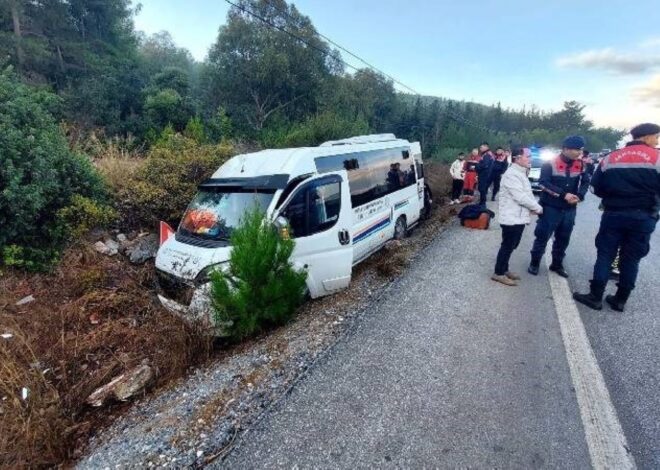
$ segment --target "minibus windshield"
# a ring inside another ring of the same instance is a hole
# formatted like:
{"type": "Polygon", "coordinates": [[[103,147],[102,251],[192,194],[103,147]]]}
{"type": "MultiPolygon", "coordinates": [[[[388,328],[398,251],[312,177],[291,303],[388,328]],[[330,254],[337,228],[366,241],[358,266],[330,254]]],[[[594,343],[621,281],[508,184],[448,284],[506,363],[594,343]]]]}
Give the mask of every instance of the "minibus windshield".
{"type": "Polygon", "coordinates": [[[229,240],[233,231],[239,224],[244,215],[250,208],[257,207],[260,211],[265,212],[273,197],[275,191],[263,191],[232,189],[224,189],[220,191],[210,189],[200,191],[189,205],[183,217],[178,229],[179,234],[186,236],[211,240],[229,240]]]}

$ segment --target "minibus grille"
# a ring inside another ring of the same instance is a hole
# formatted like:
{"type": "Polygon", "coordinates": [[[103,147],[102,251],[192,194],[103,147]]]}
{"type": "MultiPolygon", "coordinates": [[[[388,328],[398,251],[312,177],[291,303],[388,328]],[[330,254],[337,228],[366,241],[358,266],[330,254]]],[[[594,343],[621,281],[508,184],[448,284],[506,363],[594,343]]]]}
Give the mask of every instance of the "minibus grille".
{"type": "Polygon", "coordinates": [[[189,306],[191,302],[194,290],[194,286],[190,283],[179,279],[169,274],[159,270],[156,270],[159,287],[165,297],[178,303],[185,306],[189,306]]]}

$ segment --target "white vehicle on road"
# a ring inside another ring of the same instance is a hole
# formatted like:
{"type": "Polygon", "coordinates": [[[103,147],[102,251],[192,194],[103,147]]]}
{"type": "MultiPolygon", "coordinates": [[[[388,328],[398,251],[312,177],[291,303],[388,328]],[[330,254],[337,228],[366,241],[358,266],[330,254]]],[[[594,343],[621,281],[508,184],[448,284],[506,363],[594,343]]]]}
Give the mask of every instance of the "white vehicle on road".
{"type": "Polygon", "coordinates": [[[176,232],[161,245],[156,258],[156,269],[162,293],[160,300],[170,310],[196,317],[208,316],[210,312],[208,294],[209,285],[208,275],[211,269],[225,269],[230,258],[230,237],[247,209],[256,205],[263,210],[267,218],[281,225],[285,223],[296,243],[292,258],[293,265],[308,272],[307,286],[312,299],[346,288],[351,280],[352,267],[379,249],[390,239],[404,237],[408,230],[419,222],[425,210],[425,190],[421,149],[419,143],[398,139],[392,134],[357,136],[343,140],[327,142],[318,147],[268,150],[233,157],[219,168],[210,179],[199,185],[199,191],[188,207],[176,232]]]}

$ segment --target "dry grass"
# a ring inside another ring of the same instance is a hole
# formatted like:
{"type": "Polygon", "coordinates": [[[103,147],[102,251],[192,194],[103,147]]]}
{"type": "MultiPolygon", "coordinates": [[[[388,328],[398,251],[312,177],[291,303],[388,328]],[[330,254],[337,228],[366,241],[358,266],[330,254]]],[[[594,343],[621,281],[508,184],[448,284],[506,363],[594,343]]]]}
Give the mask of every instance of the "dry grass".
{"type": "Polygon", "coordinates": [[[431,189],[435,202],[439,204],[446,202],[443,200],[450,197],[452,186],[452,179],[449,170],[449,165],[439,163],[431,162],[429,163],[425,163],[425,180],[431,189]]]}
{"type": "Polygon", "coordinates": [[[86,398],[96,389],[117,375],[143,363],[149,364],[155,372],[157,386],[183,375],[190,366],[205,359],[210,352],[210,341],[204,334],[164,311],[153,297],[153,266],[133,267],[117,259],[103,257],[88,249],[70,249],[55,274],[45,275],[6,274],[0,281],[0,333],[11,333],[13,337],[0,340],[0,398],[2,431],[0,435],[0,467],[28,467],[60,464],[72,458],[77,441],[86,437],[107,414],[90,408],[85,403],[86,398]],[[19,307],[14,304],[28,294],[33,294],[37,301],[19,307]],[[27,399],[21,398],[23,387],[29,390],[27,399]]]}

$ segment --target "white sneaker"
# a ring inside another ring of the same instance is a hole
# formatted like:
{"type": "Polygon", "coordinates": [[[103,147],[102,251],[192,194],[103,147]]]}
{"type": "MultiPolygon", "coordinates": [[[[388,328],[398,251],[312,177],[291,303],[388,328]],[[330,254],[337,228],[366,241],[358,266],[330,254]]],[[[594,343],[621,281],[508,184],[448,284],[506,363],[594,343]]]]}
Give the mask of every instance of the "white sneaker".
{"type": "Polygon", "coordinates": [[[449,202],[448,205],[453,205],[457,203],[453,200],[449,202]]]}
{"type": "Polygon", "coordinates": [[[459,199],[457,199],[453,202],[456,204],[460,204],[461,203],[459,199]]]}

